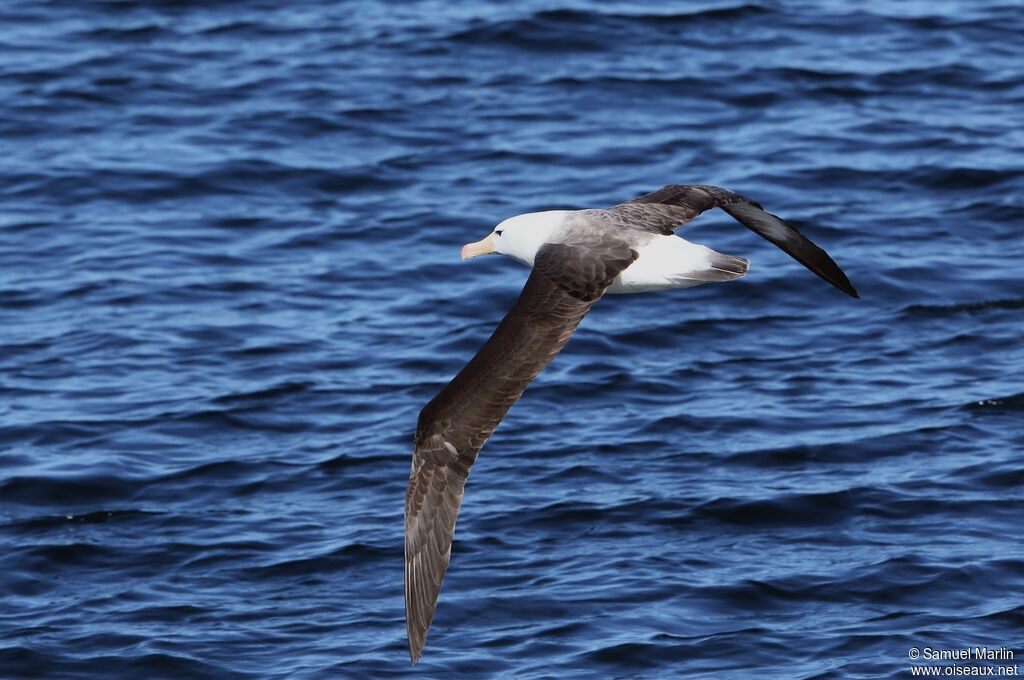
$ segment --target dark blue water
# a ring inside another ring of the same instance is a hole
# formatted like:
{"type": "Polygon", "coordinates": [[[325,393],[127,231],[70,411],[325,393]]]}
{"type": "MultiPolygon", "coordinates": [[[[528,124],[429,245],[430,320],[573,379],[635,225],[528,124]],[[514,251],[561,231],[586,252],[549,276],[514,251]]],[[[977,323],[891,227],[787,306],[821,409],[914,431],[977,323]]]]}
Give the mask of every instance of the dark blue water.
{"type": "Polygon", "coordinates": [[[10,0],[0,8],[0,676],[7,678],[320,678],[396,676],[410,673],[403,616],[402,513],[416,413],[481,345],[518,293],[527,271],[502,257],[460,263],[458,248],[517,212],[610,205],[670,182],[715,183],[748,194],[801,228],[841,263],[864,298],[852,301],[722,214],[707,214],[683,235],[753,262],[741,282],[601,301],[487,445],[470,479],[440,606],[417,677],[622,677],[909,678],[908,648],[1006,647],[1024,656],[1024,68],[1024,11],[1018,1],[767,1],[514,3],[329,1],[261,2],[10,0]]]}

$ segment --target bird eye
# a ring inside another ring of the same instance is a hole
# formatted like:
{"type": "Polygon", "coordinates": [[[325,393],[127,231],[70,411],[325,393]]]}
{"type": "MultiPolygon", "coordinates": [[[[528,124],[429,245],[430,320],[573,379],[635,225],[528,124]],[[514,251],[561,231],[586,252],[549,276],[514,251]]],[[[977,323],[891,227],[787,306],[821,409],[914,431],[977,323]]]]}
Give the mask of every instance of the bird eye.
{"type": "Polygon", "coordinates": [[[501,236],[503,232],[503,230],[496,230],[495,233],[497,236],[501,236]]]}

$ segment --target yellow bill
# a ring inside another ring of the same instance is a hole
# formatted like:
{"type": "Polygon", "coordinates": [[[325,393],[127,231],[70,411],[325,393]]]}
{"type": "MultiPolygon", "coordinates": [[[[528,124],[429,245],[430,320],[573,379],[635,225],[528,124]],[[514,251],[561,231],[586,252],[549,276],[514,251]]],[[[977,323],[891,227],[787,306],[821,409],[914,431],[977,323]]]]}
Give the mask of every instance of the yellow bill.
{"type": "Polygon", "coordinates": [[[494,252],[494,246],[492,236],[488,236],[477,242],[467,244],[462,247],[461,254],[462,259],[467,260],[482,255],[490,254],[494,252]]]}

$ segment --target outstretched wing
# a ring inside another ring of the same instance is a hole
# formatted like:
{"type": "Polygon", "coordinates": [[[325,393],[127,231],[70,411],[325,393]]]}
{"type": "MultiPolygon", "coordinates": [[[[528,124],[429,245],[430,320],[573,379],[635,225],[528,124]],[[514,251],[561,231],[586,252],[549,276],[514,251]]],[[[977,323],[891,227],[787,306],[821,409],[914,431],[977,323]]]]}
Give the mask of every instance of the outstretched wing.
{"type": "Polygon", "coordinates": [[[820,277],[854,298],[860,297],[845,274],[827,253],[782,219],[764,210],[759,204],[740,194],[718,187],[706,185],[668,185],[663,188],[606,210],[616,221],[630,228],[668,235],[706,210],[716,207],[720,208],[745,226],[773,243],[820,277]]]}
{"type": "Polygon", "coordinates": [[[589,243],[548,243],[538,251],[533,269],[518,300],[477,354],[421,411],[414,440],[414,451],[405,507],[405,603],[410,653],[414,664],[420,658],[449,560],[453,533],[469,472],[482,446],[529,383],[563,347],[584,316],[616,276],[638,257],[623,240],[607,238],[589,243]]]}

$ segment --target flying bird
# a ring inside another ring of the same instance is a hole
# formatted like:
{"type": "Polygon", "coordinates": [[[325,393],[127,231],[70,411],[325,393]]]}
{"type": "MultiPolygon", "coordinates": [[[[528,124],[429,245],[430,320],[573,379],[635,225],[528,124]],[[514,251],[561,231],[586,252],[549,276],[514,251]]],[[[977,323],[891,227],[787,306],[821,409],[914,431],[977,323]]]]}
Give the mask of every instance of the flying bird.
{"type": "Polygon", "coordinates": [[[405,606],[410,655],[414,664],[420,659],[449,561],[454,530],[469,471],[489,437],[531,381],[563,347],[593,304],[606,293],[636,293],[688,287],[739,278],[747,272],[749,263],[745,258],[722,254],[674,235],[675,230],[713,207],[720,208],[748,228],[776,245],[824,280],[855,299],[860,296],[831,257],[793,227],[744,196],[722,188],[705,185],[668,185],[657,191],[606,209],[560,210],[522,214],[502,221],[485,239],[462,247],[463,260],[490,253],[502,253],[532,268],[520,296],[475,357],[421,410],[414,438],[412,463],[405,504],[405,606]]]}

